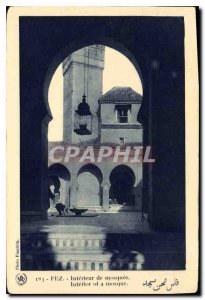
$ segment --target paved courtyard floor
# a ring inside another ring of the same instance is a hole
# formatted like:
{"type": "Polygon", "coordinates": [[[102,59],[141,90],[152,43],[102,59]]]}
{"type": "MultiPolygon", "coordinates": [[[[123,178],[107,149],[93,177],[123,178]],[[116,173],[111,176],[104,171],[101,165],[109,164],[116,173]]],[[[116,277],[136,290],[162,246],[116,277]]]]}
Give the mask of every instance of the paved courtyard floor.
{"type": "Polygon", "coordinates": [[[146,218],[142,218],[142,214],[138,212],[125,212],[109,213],[102,213],[90,212],[86,213],[79,217],[69,214],[65,216],[61,217],[57,217],[56,215],[48,217],[48,220],[38,221],[34,223],[27,222],[23,224],[22,229],[23,232],[49,232],[74,233],[138,233],[149,233],[150,231],[148,223],[146,218]]]}

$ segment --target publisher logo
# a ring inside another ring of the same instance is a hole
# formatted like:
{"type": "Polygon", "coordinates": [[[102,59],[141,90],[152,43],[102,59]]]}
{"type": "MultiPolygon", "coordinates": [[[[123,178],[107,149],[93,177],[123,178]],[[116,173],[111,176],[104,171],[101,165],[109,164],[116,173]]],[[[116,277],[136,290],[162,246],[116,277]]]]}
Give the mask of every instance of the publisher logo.
{"type": "Polygon", "coordinates": [[[27,277],[25,273],[18,273],[16,276],[16,281],[18,285],[24,285],[27,281],[27,277]]]}

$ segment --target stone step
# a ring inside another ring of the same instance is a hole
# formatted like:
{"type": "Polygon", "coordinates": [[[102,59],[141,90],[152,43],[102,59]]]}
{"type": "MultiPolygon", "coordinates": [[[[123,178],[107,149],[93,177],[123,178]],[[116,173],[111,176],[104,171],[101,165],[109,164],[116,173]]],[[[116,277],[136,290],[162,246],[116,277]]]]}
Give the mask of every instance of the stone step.
{"type": "Polygon", "coordinates": [[[183,269],[184,262],[181,261],[182,253],[176,252],[168,253],[164,252],[158,253],[159,252],[147,253],[122,253],[118,252],[97,254],[89,253],[59,253],[54,251],[49,253],[22,253],[21,258],[21,270],[90,270],[178,270],[183,269]]]}
{"type": "MultiPolygon", "coordinates": [[[[125,212],[131,212],[140,211],[133,206],[126,206],[118,204],[112,204],[114,205],[110,205],[109,210],[106,211],[106,214],[112,213],[125,212]]],[[[95,213],[104,214],[105,212],[102,206],[95,207],[93,206],[94,207],[89,207],[88,212],[81,214],[85,216],[89,214],[90,213],[95,213]]],[[[53,206],[49,208],[48,212],[48,216],[54,216],[58,215],[58,213],[55,207],[56,206],[53,206]]],[[[67,213],[66,211],[66,216],[71,216],[71,217],[75,215],[75,214],[68,211],[67,213]]],[[[87,208],[86,206],[85,208],[87,208]]]]}
{"type": "Polygon", "coordinates": [[[114,204],[112,205],[110,205],[109,210],[110,212],[114,212],[117,211],[115,212],[124,211],[134,211],[137,209],[133,206],[127,206],[116,204],[116,205],[114,204]]]}
{"type": "Polygon", "coordinates": [[[82,254],[79,258],[75,253],[68,257],[63,254],[61,258],[59,255],[55,255],[55,259],[47,257],[44,258],[42,255],[38,256],[29,256],[28,254],[22,256],[21,263],[21,270],[87,270],[85,271],[94,270],[142,270],[142,262],[126,262],[122,259],[112,263],[111,255],[107,256],[108,255],[102,255],[95,257],[96,256],[82,258],[82,254]]]}
{"type": "Polygon", "coordinates": [[[85,250],[91,251],[91,249],[96,252],[98,250],[114,250],[112,249],[121,250],[130,250],[143,249],[150,252],[157,250],[159,252],[162,248],[162,251],[171,252],[176,248],[176,239],[178,240],[177,249],[183,249],[184,245],[176,234],[167,236],[160,234],[132,234],[102,233],[94,233],[90,234],[86,233],[71,233],[50,232],[46,233],[22,233],[21,246],[23,251],[28,251],[32,249],[32,251],[36,251],[53,249],[65,251],[66,250],[70,251],[77,250],[81,252],[85,250]]]}

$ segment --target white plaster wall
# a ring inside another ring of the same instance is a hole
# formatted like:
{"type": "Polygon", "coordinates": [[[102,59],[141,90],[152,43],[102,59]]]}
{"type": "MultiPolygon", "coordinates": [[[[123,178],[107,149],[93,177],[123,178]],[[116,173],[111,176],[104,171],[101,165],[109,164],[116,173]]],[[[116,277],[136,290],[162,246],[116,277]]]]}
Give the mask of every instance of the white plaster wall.
{"type": "Polygon", "coordinates": [[[84,207],[100,206],[100,194],[99,196],[100,191],[100,187],[98,179],[94,175],[89,172],[84,172],[79,175],[77,180],[78,184],[77,199],[77,205],[80,207],[84,207]]]}
{"type": "Polygon", "coordinates": [[[125,143],[142,143],[142,129],[115,129],[117,128],[113,129],[107,128],[105,129],[101,129],[101,143],[114,143],[119,144],[120,142],[120,138],[124,138],[125,139],[125,143]]]}
{"type": "Polygon", "coordinates": [[[78,143],[82,141],[88,141],[94,139],[98,137],[98,119],[96,114],[98,109],[98,100],[102,94],[103,71],[104,65],[104,46],[95,45],[78,50],[68,57],[66,64],[64,66],[64,142],[78,143]],[[90,106],[90,110],[93,116],[92,121],[92,134],[83,136],[79,135],[74,132],[74,111],[78,109],[78,104],[82,102],[82,97],[85,91],[87,102],[90,106]],[[83,57],[86,52],[86,58],[83,57]],[[70,100],[70,104],[66,102],[70,100]],[[88,56],[88,49],[89,51],[89,59],[88,56]],[[83,85],[85,80],[85,86],[83,85]]]}

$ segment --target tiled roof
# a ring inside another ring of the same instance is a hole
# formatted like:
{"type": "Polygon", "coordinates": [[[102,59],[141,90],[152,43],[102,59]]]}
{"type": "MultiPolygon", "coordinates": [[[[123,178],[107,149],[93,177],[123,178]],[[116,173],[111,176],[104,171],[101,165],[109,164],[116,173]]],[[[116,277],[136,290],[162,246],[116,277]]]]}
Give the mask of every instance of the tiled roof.
{"type": "Polygon", "coordinates": [[[112,89],[100,97],[98,101],[100,103],[118,103],[122,102],[131,103],[141,103],[142,101],[142,96],[129,87],[113,87],[112,89]]]}

